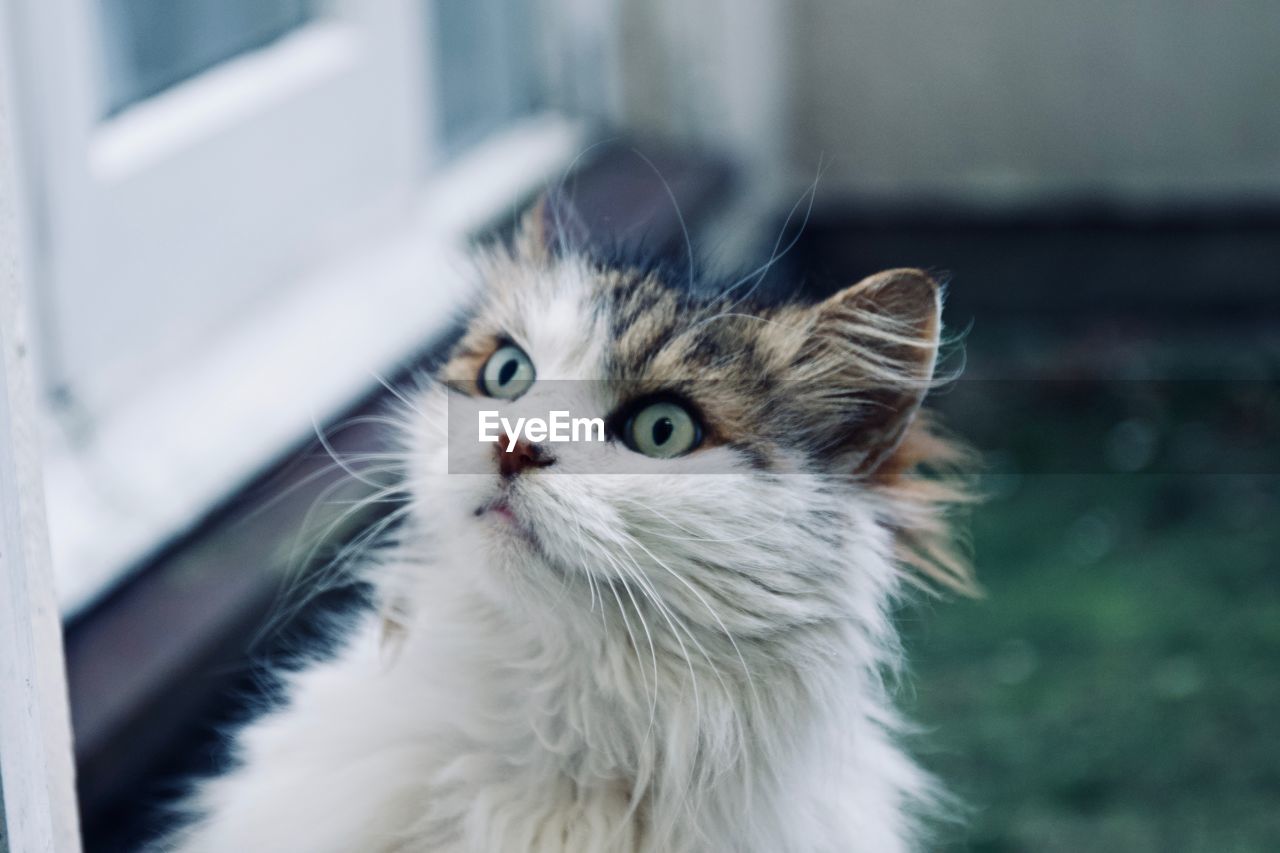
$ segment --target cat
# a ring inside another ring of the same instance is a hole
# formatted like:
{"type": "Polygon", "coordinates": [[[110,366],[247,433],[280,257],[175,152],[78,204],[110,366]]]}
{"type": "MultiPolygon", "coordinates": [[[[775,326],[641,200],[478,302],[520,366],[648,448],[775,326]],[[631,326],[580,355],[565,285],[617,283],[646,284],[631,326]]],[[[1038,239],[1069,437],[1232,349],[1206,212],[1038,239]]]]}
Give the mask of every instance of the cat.
{"type": "Polygon", "coordinates": [[[941,288],[922,270],[901,269],[877,274],[814,305],[756,303],[744,283],[704,297],[660,269],[605,261],[575,243],[545,201],[526,214],[513,239],[480,253],[481,302],[444,366],[405,402],[400,437],[406,501],[396,545],[367,570],[378,603],[337,656],[285,677],[288,701],[239,732],[233,769],[200,785],[189,803],[189,825],[156,848],[172,851],[527,853],[895,853],[917,849],[944,796],[898,744],[903,727],[890,695],[901,652],[890,614],[908,585],[971,587],[969,568],[956,547],[947,508],[966,496],[952,481],[919,473],[953,464],[961,451],[937,433],[919,407],[934,378],[941,333],[941,288]],[[474,423],[484,410],[544,415],[553,389],[569,389],[576,412],[608,424],[604,442],[476,441],[474,423]]]}

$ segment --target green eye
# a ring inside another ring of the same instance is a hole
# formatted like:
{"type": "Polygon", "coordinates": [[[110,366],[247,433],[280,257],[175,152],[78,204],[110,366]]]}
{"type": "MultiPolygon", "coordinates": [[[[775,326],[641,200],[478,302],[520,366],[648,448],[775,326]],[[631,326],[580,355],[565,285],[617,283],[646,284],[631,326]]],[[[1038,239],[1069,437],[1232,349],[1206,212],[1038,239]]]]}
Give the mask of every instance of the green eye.
{"type": "Polygon", "coordinates": [[[685,407],[675,402],[663,401],[648,404],[635,413],[627,422],[624,437],[627,444],[631,449],[648,456],[658,458],[670,458],[682,455],[696,448],[702,439],[702,431],[696,419],[685,407]]]}
{"type": "Polygon", "coordinates": [[[514,399],[526,392],[535,380],[535,370],[532,362],[523,350],[511,343],[501,347],[491,355],[481,371],[478,383],[482,392],[489,396],[502,399],[514,399]]]}

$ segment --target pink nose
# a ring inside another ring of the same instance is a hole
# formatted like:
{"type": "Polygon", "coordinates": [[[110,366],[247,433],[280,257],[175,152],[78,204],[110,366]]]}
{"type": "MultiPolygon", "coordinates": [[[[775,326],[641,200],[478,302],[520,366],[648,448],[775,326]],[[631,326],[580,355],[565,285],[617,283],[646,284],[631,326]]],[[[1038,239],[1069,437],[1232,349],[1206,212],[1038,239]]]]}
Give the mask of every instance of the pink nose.
{"type": "Polygon", "coordinates": [[[504,432],[495,448],[499,472],[505,478],[513,477],[528,468],[546,467],[555,461],[539,445],[529,442],[523,438],[517,441],[510,451],[506,450],[510,443],[510,438],[504,432]]]}

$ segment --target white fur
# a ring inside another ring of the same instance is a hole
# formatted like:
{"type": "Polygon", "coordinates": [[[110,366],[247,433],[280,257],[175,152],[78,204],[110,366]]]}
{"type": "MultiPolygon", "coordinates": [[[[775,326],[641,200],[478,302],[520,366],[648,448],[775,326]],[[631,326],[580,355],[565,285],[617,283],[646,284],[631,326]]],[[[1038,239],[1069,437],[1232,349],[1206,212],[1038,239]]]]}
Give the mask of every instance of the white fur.
{"type": "MultiPolygon", "coordinates": [[[[368,618],[340,656],[291,677],[288,704],[242,731],[236,769],[202,786],[192,805],[198,819],[167,848],[188,853],[223,851],[431,851],[435,853],[859,853],[898,853],[918,846],[916,814],[929,806],[929,780],[893,743],[898,724],[884,681],[900,655],[888,611],[899,586],[883,506],[856,482],[808,469],[798,457],[782,473],[753,470],[728,447],[711,448],[673,460],[645,459],[617,443],[557,445],[555,467],[520,474],[508,500],[537,544],[491,516],[474,514],[500,485],[497,473],[451,474],[448,469],[485,471],[492,445],[444,448],[445,407],[493,407],[432,385],[413,401],[406,432],[410,519],[393,556],[371,570],[382,601],[400,624],[395,645],[381,643],[381,616],[368,618]],[[633,474],[607,474],[624,460],[633,474]]],[[[510,311],[509,334],[533,357],[541,382],[506,411],[547,411],[542,379],[599,376],[604,328],[592,311],[589,275],[569,262],[544,275],[510,311]]],[[[581,384],[574,415],[607,415],[607,389],[581,384]]]]}

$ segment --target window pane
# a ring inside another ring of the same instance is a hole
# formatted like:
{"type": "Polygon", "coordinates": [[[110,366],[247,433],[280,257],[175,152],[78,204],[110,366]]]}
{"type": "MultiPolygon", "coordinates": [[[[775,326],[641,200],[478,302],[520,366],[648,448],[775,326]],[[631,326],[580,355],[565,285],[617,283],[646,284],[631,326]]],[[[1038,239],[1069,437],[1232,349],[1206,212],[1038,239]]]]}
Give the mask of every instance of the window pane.
{"type": "Polygon", "coordinates": [[[457,151],[513,119],[527,113],[534,107],[538,90],[534,47],[534,18],[529,0],[428,0],[434,17],[436,69],[442,142],[447,153],[457,151]]]}
{"type": "Polygon", "coordinates": [[[107,81],[104,110],[108,116],[238,54],[270,43],[313,17],[317,0],[99,0],[102,14],[107,81]]]}

